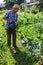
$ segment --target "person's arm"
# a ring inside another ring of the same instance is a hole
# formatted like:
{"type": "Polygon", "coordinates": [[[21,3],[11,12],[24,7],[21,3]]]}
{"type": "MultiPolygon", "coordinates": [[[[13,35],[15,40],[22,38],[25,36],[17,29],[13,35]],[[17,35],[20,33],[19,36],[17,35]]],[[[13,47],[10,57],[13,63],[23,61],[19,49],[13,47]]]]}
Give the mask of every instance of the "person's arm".
{"type": "Polygon", "coordinates": [[[10,18],[3,18],[5,21],[6,19],[6,21],[11,23],[13,21],[8,19],[10,18]]]}
{"type": "Polygon", "coordinates": [[[7,21],[7,22],[11,22],[13,21],[9,19],[9,12],[8,12],[4,15],[3,19],[7,21]]]}

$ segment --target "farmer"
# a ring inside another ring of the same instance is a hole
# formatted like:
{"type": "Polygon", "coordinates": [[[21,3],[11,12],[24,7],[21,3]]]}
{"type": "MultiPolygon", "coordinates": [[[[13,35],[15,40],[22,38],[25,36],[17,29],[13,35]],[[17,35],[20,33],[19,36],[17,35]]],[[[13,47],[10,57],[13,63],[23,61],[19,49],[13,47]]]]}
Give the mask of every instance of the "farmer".
{"type": "Polygon", "coordinates": [[[3,19],[7,21],[6,23],[6,27],[7,37],[7,43],[10,48],[11,46],[11,36],[12,34],[13,46],[13,47],[17,48],[16,43],[16,29],[17,23],[16,23],[18,18],[18,14],[17,13],[19,9],[19,6],[16,4],[15,4],[12,9],[12,10],[9,11],[4,15],[3,19]]]}

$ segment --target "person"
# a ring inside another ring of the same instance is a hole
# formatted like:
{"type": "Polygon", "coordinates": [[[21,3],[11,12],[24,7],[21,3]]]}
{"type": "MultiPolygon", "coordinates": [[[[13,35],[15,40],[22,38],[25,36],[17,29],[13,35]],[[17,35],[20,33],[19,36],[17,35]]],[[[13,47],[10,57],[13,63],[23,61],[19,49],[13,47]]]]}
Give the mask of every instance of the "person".
{"type": "Polygon", "coordinates": [[[3,17],[3,19],[7,21],[6,23],[6,27],[7,37],[7,44],[10,48],[11,46],[11,36],[12,34],[13,46],[13,47],[17,48],[16,43],[16,29],[17,23],[16,23],[18,19],[18,14],[17,13],[19,9],[19,5],[15,4],[12,8],[12,10],[8,11],[3,17]]]}

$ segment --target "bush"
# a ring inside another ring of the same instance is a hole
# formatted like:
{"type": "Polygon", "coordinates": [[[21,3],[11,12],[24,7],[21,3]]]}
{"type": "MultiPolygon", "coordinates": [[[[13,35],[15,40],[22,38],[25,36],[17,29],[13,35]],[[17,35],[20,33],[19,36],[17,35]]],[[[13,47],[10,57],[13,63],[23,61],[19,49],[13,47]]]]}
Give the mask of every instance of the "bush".
{"type": "Polygon", "coordinates": [[[17,30],[21,31],[20,35],[19,36],[21,37],[19,37],[21,41],[21,44],[27,48],[27,51],[26,52],[31,55],[31,54],[35,56],[36,60],[38,59],[39,60],[42,52],[41,47],[41,46],[43,39],[43,13],[41,12],[37,13],[36,15],[31,13],[27,14],[29,13],[21,12],[23,13],[19,14],[18,25],[18,26],[17,30]],[[30,42],[30,46],[29,44],[30,42]]]}
{"type": "Polygon", "coordinates": [[[30,13],[30,10],[26,10],[25,13],[30,13]]]}
{"type": "Polygon", "coordinates": [[[39,8],[35,5],[33,5],[31,9],[31,13],[35,14],[39,12],[39,8]]]}
{"type": "Polygon", "coordinates": [[[20,9],[21,11],[25,11],[27,8],[25,4],[23,3],[21,4],[20,5],[20,9]]]}
{"type": "MultiPolygon", "coordinates": [[[[26,56],[26,59],[28,64],[33,65],[34,64],[35,65],[35,63],[40,60],[40,57],[42,57],[43,54],[43,13],[42,12],[40,12],[36,14],[30,13],[29,14],[27,12],[22,12],[22,13],[19,10],[18,15],[19,15],[18,21],[17,24],[18,24],[17,29],[19,32],[17,32],[17,37],[20,41],[22,45],[26,48],[25,52],[27,53],[27,55],[25,55],[26,56]],[[19,33],[19,32],[21,32],[19,33]],[[28,63],[29,62],[29,63],[28,63]],[[32,63],[31,63],[32,62],[32,63]]],[[[2,16],[3,14],[1,14],[1,16],[0,16],[0,23],[1,25],[0,25],[0,63],[1,65],[14,65],[15,60],[13,60],[12,56],[9,50],[9,48],[6,46],[6,32],[4,27],[5,26],[5,21],[4,20],[2,20],[2,16]],[[2,22],[2,21],[4,21],[2,22]],[[9,59],[9,60],[8,60],[9,59]]],[[[17,55],[18,56],[18,54],[17,55]]],[[[21,53],[20,53],[21,54],[21,53]]],[[[21,56],[21,55],[20,55],[21,56]]],[[[19,59],[18,59],[19,60],[19,59]]]]}

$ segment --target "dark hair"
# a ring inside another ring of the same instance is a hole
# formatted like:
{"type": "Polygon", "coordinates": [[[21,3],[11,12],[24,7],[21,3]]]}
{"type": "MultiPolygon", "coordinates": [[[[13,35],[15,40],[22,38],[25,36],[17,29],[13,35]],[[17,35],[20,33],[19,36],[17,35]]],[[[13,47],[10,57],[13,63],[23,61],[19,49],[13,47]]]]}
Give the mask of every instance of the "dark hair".
{"type": "Polygon", "coordinates": [[[18,4],[14,4],[13,7],[14,8],[18,8],[19,9],[20,8],[18,4]]]}

